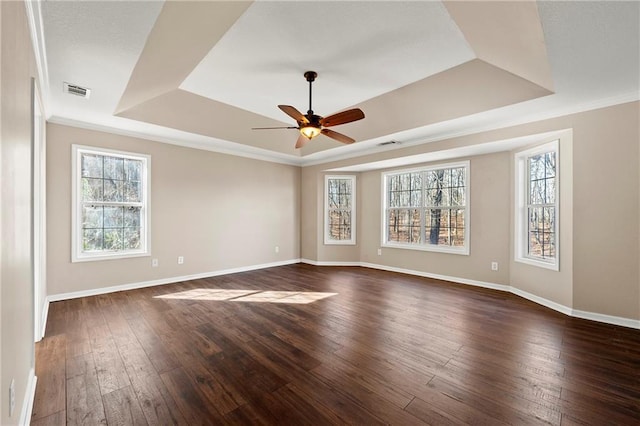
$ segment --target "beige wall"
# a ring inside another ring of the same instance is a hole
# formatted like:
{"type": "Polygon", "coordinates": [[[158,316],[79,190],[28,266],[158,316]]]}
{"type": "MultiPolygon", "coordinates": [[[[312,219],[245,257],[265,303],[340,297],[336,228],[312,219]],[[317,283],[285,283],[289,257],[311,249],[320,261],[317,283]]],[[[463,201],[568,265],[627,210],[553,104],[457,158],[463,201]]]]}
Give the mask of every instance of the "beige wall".
{"type": "Polygon", "coordinates": [[[1,359],[0,424],[5,425],[17,424],[22,410],[30,373],[34,365],[33,353],[34,343],[31,219],[32,212],[31,187],[31,78],[35,76],[35,62],[28,29],[25,8],[23,2],[0,2],[1,82],[0,120],[1,172],[2,191],[0,199],[1,209],[0,233],[1,237],[0,273],[1,287],[0,309],[1,325],[1,359]],[[16,404],[13,416],[9,417],[9,388],[11,379],[15,379],[16,404]]]}
{"type": "Polygon", "coordinates": [[[124,136],[49,123],[47,130],[47,206],[48,252],[47,281],[50,295],[89,290],[112,286],[166,279],[286,261],[299,258],[300,231],[300,168],[187,148],[124,136]],[[71,149],[73,143],[151,155],[151,257],[71,263],[71,149]],[[152,269],[151,258],[159,259],[159,266],[152,269]],[[177,265],[177,256],[184,256],[185,264],[177,265]],[[280,253],[274,252],[277,245],[280,253]]]}
{"type": "MultiPolygon", "coordinates": [[[[509,219],[508,195],[509,191],[509,156],[507,152],[468,158],[460,158],[460,160],[470,160],[470,180],[471,184],[470,199],[470,246],[469,255],[461,255],[391,248],[382,248],[382,255],[378,256],[377,249],[381,247],[382,232],[381,223],[382,217],[381,204],[382,190],[381,171],[361,173],[360,201],[362,205],[361,219],[358,231],[361,248],[360,255],[363,262],[371,263],[429,273],[505,285],[508,284],[508,254],[509,230],[504,225],[509,219]],[[497,261],[501,267],[496,271],[491,271],[490,266],[492,261],[497,261]],[[492,188],[491,192],[484,188],[492,188]]],[[[410,166],[417,167],[425,164],[410,166]]]]}
{"type": "MultiPolygon", "coordinates": [[[[360,208],[358,227],[359,261],[406,269],[513,286],[534,295],[576,310],[640,320],[639,218],[640,214],[639,139],[639,102],[632,102],[615,106],[522,125],[368,155],[304,168],[302,174],[302,205],[317,205],[321,211],[322,177],[326,170],[393,158],[441,151],[508,139],[571,129],[574,136],[562,144],[561,233],[561,272],[552,272],[514,263],[511,239],[513,220],[511,209],[513,195],[511,165],[513,152],[471,157],[471,254],[466,256],[383,248],[381,257],[377,255],[380,239],[380,171],[358,173],[360,208]],[[496,273],[490,271],[489,265],[492,260],[500,261],[500,270],[496,273]],[[604,211],[613,220],[601,227],[604,211]],[[595,194],[600,194],[603,203],[595,199],[595,194]]],[[[317,210],[303,209],[302,257],[317,261],[354,261],[352,253],[345,254],[330,246],[324,246],[321,236],[321,217],[317,210]]]]}
{"type": "Polygon", "coordinates": [[[301,229],[301,242],[300,240],[301,253],[300,258],[308,260],[318,260],[318,251],[317,243],[319,236],[322,231],[322,225],[318,222],[318,218],[321,213],[322,206],[319,202],[319,198],[322,194],[319,194],[317,169],[311,168],[303,168],[301,172],[301,215],[300,219],[301,229]]]}
{"type": "Polygon", "coordinates": [[[640,319],[640,275],[638,259],[638,242],[640,238],[638,224],[638,175],[640,166],[638,144],[640,123],[639,110],[640,103],[636,103],[585,113],[575,117],[574,140],[574,308],[586,311],[594,311],[619,316],[640,319]]]}

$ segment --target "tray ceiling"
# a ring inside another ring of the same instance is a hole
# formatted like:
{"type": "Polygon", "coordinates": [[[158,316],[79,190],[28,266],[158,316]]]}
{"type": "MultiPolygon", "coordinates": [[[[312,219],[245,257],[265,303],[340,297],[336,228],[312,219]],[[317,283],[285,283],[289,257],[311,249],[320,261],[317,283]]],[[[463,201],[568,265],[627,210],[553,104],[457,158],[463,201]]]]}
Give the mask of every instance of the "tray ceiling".
{"type": "Polygon", "coordinates": [[[387,140],[415,143],[462,132],[522,121],[638,98],[639,50],[638,2],[486,2],[394,1],[380,2],[300,1],[215,2],[52,1],[40,3],[48,74],[45,101],[52,121],[133,134],[168,142],[296,164],[368,152],[387,140]],[[301,150],[295,150],[296,130],[251,131],[251,127],[292,125],[291,120],[276,107],[286,103],[306,112],[308,87],[302,75],[308,69],[320,74],[314,85],[313,109],[322,116],[356,106],[365,111],[366,119],[335,128],[358,141],[348,147],[320,135],[301,150]],[[91,98],[81,99],[62,92],[63,81],[91,88],[91,98]]]}

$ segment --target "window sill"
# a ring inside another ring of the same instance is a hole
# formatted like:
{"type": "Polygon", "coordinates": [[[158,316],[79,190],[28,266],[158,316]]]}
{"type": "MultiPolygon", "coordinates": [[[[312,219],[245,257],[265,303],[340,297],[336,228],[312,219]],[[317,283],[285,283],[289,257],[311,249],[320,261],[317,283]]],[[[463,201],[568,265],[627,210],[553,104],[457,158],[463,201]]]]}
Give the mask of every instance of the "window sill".
{"type": "Polygon", "coordinates": [[[324,241],[324,245],[329,245],[327,246],[335,245],[339,246],[350,245],[355,246],[357,242],[353,241],[324,241]]]}
{"type": "Polygon", "coordinates": [[[111,254],[101,254],[78,256],[74,256],[71,263],[82,262],[113,260],[130,258],[143,257],[147,257],[151,256],[150,252],[143,252],[115,253],[111,254]]]}
{"type": "Polygon", "coordinates": [[[530,258],[520,257],[514,258],[515,262],[521,263],[540,268],[547,269],[555,271],[559,271],[559,264],[557,261],[551,262],[530,258]]]}
{"type": "Polygon", "coordinates": [[[435,246],[417,245],[399,244],[387,243],[383,243],[381,246],[385,248],[389,248],[404,249],[422,251],[441,253],[449,254],[464,255],[469,256],[469,251],[468,247],[457,247],[459,248],[451,247],[435,246]]]}

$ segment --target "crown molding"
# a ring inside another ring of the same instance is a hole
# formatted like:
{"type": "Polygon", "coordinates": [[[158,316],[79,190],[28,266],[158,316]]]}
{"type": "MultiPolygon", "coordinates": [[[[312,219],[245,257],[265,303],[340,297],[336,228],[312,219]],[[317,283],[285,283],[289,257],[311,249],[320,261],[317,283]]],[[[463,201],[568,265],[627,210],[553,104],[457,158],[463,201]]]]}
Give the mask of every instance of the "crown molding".
{"type": "Polygon", "coordinates": [[[377,145],[371,148],[365,148],[344,154],[332,154],[325,152],[316,153],[305,157],[298,157],[213,138],[174,130],[175,136],[171,137],[157,135],[150,132],[143,132],[87,122],[58,116],[50,116],[49,122],[68,126],[138,138],[190,148],[282,164],[305,167],[327,164],[332,162],[356,158],[381,152],[387,152],[409,147],[511,127],[599,109],[640,100],[640,92],[630,92],[621,95],[582,103],[537,114],[531,114],[524,117],[504,120],[488,124],[470,127],[466,129],[439,133],[430,137],[420,138],[382,147],[377,145]]]}
{"type": "Polygon", "coordinates": [[[208,137],[185,132],[175,131],[176,135],[174,137],[162,136],[148,132],[143,132],[98,124],[57,116],[52,116],[47,121],[51,123],[84,129],[110,133],[125,136],[196,149],[247,158],[275,163],[298,166],[300,165],[300,158],[295,156],[290,155],[253,147],[220,140],[208,137]],[[220,146],[223,144],[229,146],[220,146]]]}
{"type": "MultiPolygon", "coordinates": [[[[379,140],[387,140],[392,139],[399,142],[392,145],[380,146],[376,145],[370,149],[364,148],[344,154],[332,154],[326,150],[302,157],[301,167],[315,166],[337,161],[345,160],[382,152],[387,152],[414,146],[496,130],[532,123],[623,104],[640,100],[640,92],[633,91],[611,97],[603,98],[575,104],[565,107],[560,107],[538,113],[534,113],[515,118],[508,118],[461,129],[459,127],[455,130],[439,132],[435,135],[419,138],[415,138],[404,141],[399,137],[387,136],[379,140]]],[[[431,125],[424,128],[426,134],[429,127],[435,127],[431,125]]],[[[349,146],[355,148],[357,144],[349,146]]],[[[435,124],[436,126],[447,122],[435,124]]]]}

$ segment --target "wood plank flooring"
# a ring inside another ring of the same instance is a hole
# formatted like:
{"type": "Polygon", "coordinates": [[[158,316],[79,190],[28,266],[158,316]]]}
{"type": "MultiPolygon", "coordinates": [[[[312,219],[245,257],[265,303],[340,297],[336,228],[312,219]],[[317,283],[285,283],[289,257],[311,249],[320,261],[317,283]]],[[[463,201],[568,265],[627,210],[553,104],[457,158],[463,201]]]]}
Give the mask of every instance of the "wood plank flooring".
{"type": "Polygon", "coordinates": [[[38,377],[32,425],[183,425],[250,424],[312,425],[341,424],[453,425],[466,424],[495,425],[640,425],[640,331],[572,318],[506,293],[365,268],[321,267],[298,264],[54,303],[50,305],[46,336],[36,347],[36,373],[38,377]]]}

